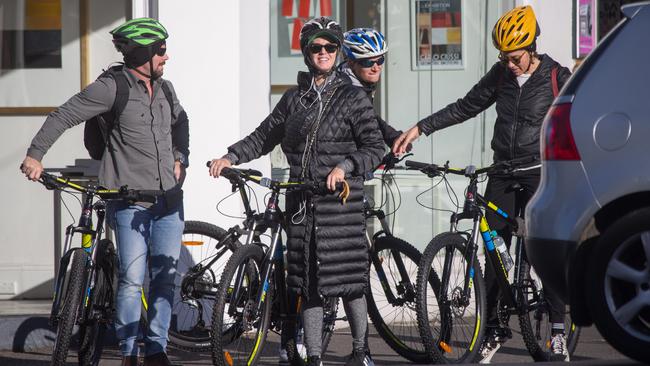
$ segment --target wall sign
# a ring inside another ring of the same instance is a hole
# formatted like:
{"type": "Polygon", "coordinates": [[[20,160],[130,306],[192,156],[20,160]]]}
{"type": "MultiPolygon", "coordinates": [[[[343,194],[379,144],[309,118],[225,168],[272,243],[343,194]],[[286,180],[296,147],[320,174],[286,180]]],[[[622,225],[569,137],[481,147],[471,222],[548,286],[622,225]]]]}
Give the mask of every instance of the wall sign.
{"type": "Polygon", "coordinates": [[[463,68],[462,16],[462,0],[413,0],[412,5],[412,19],[413,69],[456,69],[463,68]]]}

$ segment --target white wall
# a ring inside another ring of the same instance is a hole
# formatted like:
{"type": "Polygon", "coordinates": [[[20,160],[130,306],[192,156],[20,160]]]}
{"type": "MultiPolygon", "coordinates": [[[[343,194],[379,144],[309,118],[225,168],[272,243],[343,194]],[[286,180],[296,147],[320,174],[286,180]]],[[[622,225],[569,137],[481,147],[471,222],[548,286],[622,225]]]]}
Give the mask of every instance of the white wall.
{"type": "MultiPolygon", "coordinates": [[[[166,65],[165,77],[172,81],[181,102],[188,114],[190,122],[190,166],[184,188],[185,194],[185,219],[208,221],[226,229],[237,221],[225,218],[215,210],[217,202],[230,193],[230,186],[225,179],[215,180],[209,177],[205,163],[210,159],[224,155],[228,146],[250,133],[269,112],[269,5],[268,0],[249,0],[240,2],[200,0],[190,3],[171,0],[159,0],[159,19],[171,34],[167,42],[170,58],[166,65]]],[[[219,207],[230,215],[239,215],[242,211],[238,196],[233,196],[219,207]]],[[[270,177],[270,161],[267,157],[248,165],[262,171],[270,177]]]]}
{"type": "Polygon", "coordinates": [[[571,70],[574,64],[572,56],[572,1],[566,0],[557,1],[541,0],[517,0],[517,6],[528,5],[532,6],[540,26],[541,33],[538,39],[538,53],[545,53],[549,55],[563,66],[567,67],[571,70]]]}

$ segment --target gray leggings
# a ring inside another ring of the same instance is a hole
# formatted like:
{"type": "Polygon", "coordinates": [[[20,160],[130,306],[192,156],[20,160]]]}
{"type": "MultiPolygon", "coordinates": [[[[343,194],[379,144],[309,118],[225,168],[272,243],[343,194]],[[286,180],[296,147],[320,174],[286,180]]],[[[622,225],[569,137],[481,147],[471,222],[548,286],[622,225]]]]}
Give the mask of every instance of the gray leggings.
{"type": "MultiPolygon", "coordinates": [[[[321,356],[322,350],[323,307],[323,303],[319,295],[312,293],[309,300],[303,308],[302,316],[304,331],[304,342],[307,348],[308,356],[321,356]]],[[[365,339],[368,325],[367,318],[367,307],[365,295],[354,298],[343,298],[343,303],[351,330],[353,341],[353,349],[365,349],[365,339]]]]}
{"type": "MultiPolygon", "coordinates": [[[[304,342],[307,348],[307,352],[308,356],[321,356],[322,352],[323,307],[323,303],[317,288],[318,279],[316,273],[315,241],[313,235],[310,244],[309,288],[308,301],[303,305],[302,312],[302,317],[304,332],[304,342]]],[[[353,339],[353,349],[365,349],[366,345],[366,338],[368,326],[367,313],[367,304],[364,294],[355,298],[343,298],[343,303],[350,327],[353,339]]]]}

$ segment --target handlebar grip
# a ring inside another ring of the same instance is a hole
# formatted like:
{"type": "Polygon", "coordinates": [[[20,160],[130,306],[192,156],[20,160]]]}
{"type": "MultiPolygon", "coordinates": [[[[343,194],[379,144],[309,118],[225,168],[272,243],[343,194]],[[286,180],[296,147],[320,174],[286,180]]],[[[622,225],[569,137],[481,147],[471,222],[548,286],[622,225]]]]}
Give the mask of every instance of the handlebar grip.
{"type": "Polygon", "coordinates": [[[405,164],[408,168],[409,167],[416,169],[425,169],[433,167],[435,167],[435,165],[431,164],[414,161],[409,160],[405,162],[405,164]]]}

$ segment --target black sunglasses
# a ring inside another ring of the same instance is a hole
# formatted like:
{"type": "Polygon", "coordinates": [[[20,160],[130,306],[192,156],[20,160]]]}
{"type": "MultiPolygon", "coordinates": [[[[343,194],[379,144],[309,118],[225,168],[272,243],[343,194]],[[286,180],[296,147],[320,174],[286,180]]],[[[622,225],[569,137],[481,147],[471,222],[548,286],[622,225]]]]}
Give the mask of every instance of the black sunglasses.
{"type": "Polygon", "coordinates": [[[159,48],[159,49],[155,51],[155,54],[162,57],[163,56],[166,54],[166,47],[164,48],[160,47],[162,48],[159,48]]]}
{"type": "Polygon", "coordinates": [[[356,60],[355,62],[359,64],[361,67],[365,68],[369,68],[373,67],[375,63],[380,66],[384,64],[385,60],[385,56],[382,56],[375,60],[368,59],[364,59],[356,60]]]}
{"type": "Polygon", "coordinates": [[[309,45],[309,49],[312,54],[316,54],[320,53],[323,48],[329,53],[333,53],[337,51],[338,49],[338,45],[331,43],[325,44],[325,45],[313,43],[309,45]]]}
{"type": "Polygon", "coordinates": [[[502,63],[506,65],[510,62],[512,62],[515,66],[519,66],[521,62],[523,57],[526,53],[524,53],[518,56],[507,56],[503,53],[499,53],[499,59],[502,63]]]}

